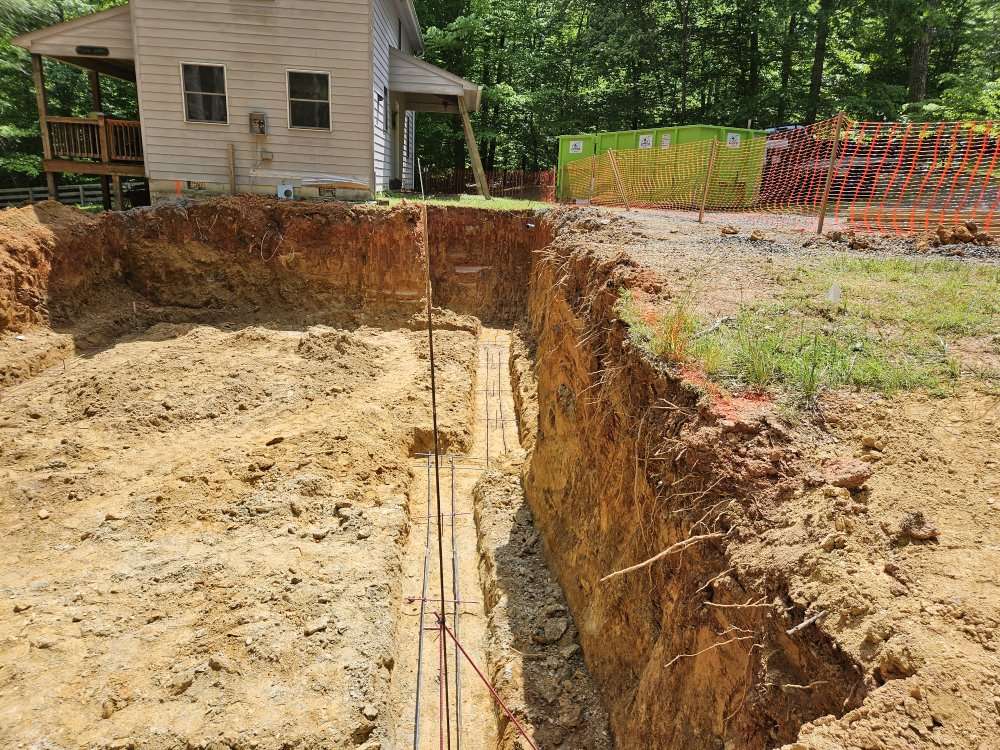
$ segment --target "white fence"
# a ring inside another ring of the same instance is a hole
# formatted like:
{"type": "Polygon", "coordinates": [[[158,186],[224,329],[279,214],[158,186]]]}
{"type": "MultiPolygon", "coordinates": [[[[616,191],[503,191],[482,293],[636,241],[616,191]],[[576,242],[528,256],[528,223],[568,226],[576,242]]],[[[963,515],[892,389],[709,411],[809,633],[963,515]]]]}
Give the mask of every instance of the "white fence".
{"type": "MultiPolygon", "coordinates": [[[[100,183],[86,183],[75,185],[58,185],[57,189],[58,199],[61,203],[72,205],[102,205],[102,193],[100,183]]],[[[0,189],[0,208],[47,200],[48,196],[47,188],[43,186],[33,187],[0,189]]],[[[135,186],[142,185],[143,182],[123,181],[123,191],[135,186]]]]}

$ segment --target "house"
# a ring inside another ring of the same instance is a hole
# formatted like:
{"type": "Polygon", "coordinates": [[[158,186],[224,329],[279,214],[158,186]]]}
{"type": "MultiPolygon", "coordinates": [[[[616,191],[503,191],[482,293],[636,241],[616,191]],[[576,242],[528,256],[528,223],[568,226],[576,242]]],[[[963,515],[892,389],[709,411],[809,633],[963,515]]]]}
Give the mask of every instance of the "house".
{"type": "Polygon", "coordinates": [[[422,51],[422,36],[412,0],[131,0],[128,4],[21,35],[13,41],[30,52],[40,115],[45,170],[51,196],[58,172],[101,174],[106,203],[112,190],[120,207],[122,177],[146,177],[153,198],[187,194],[252,192],[362,199],[393,186],[413,187],[416,113],[454,113],[461,116],[480,191],[487,190],[468,114],[478,110],[482,87],[415,57],[422,51]],[[88,118],[50,117],[45,94],[43,56],[88,70],[93,111],[88,118]],[[117,120],[101,112],[100,76],[112,76],[136,83],[140,120],[117,120]]]}

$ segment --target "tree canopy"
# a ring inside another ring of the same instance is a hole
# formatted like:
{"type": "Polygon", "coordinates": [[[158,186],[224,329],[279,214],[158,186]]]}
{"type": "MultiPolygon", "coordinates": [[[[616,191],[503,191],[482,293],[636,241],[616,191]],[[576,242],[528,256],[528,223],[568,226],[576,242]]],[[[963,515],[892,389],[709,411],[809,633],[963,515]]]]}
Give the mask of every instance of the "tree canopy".
{"type": "MultiPolygon", "coordinates": [[[[541,168],[554,163],[557,134],[697,123],[763,128],[819,120],[842,110],[855,119],[890,120],[1000,119],[1000,5],[993,0],[623,0],[617,4],[596,0],[416,0],[425,31],[426,59],[484,85],[484,103],[476,124],[486,167],[541,168]]],[[[456,123],[426,116],[418,128],[418,153],[425,164],[444,166],[462,159],[456,123]]]]}
{"type": "MultiPolygon", "coordinates": [[[[540,169],[554,164],[558,134],[692,123],[763,127],[822,119],[842,109],[855,119],[898,120],[1000,119],[1000,5],[994,0],[620,0],[415,0],[425,32],[425,59],[485,86],[482,110],[473,118],[486,168],[540,169]]],[[[0,0],[0,181],[7,184],[35,183],[40,167],[39,133],[28,54],[10,44],[13,35],[122,3],[118,0],[0,0]]],[[[420,115],[417,152],[425,167],[441,169],[464,164],[467,158],[457,117],[420,115]]],[[[91,108],[84,73],[64,64],[47,65],[51,109],[56,114],[83,115],[91,108]]],[[[119,116],[136,117],[134,86],[102,76],[106,109],[119,116]]]]}

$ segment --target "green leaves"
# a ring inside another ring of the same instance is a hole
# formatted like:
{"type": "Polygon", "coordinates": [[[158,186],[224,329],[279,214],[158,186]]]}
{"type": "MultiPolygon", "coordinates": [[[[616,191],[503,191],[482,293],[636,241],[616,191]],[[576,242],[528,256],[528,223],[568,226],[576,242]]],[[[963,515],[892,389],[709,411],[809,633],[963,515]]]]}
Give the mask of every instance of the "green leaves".
{"type": "MultiPolygon", "coordinates": [[[[558,134],[702,122],[763,127],[801,121],[805,116],[820,4],[817,0],[624,0],[615,4],[590,0],[467,0],[460,2],[421,0],[417,6],[427,30],[427,58],[485,86],[484,111],[474,119],[487,167],[546,167],[555,162],[558,134]]],[[[843,109],[856,119],[956,119],[1000,117],[995,39],[1000,38],[1000,6],[990,0],[874,0],[864,3],[840,1],[833,7],[819,102],[819,118],[843,109]],[[907,107],[911,59],[916,41],[928,22],[934,27],[929,59],[926,101],[907,107]]],[[[457,123],[431,116],[421,118],[418,150],[425,164],[447,167],[465,158],[453,144],[461,136],[457,123]],[[429,121],[445,121],[425,130],[429,121]]]]}

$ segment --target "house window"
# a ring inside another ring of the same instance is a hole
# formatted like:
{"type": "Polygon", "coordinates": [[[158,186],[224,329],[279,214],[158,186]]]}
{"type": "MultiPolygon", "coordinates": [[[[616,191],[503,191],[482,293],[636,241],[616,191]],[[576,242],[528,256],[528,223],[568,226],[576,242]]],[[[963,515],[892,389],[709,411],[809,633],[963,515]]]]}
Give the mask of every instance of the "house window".
{"type": "Polygon", "coordinates": [[[387,87],[383,87],[383,96],[382,100],[383,104],[382,108],[383,132],[388,134],[389,128],[388,105],[388,91],[387,87]]]}
{"type": "Polygon", "coordinates": [[[226,85],[226,73],[224,65],[181,63],[186,120],[191,122],[228,123],[228,115],[226,85]]]}
{"type": "Polygon", "coordinates": [[[288,71],[289,128],[297,128],[330,130],[330,74],[325,72],[301,71],[288,71]]]}

